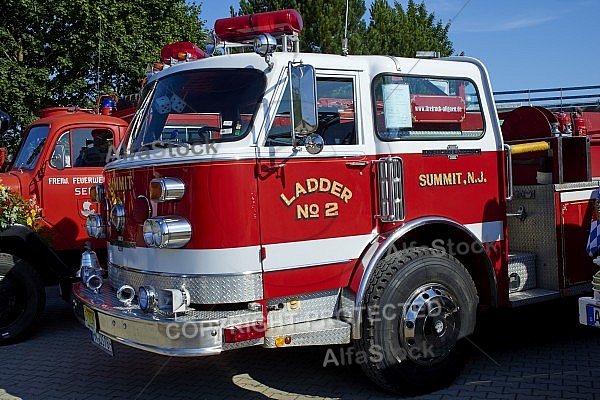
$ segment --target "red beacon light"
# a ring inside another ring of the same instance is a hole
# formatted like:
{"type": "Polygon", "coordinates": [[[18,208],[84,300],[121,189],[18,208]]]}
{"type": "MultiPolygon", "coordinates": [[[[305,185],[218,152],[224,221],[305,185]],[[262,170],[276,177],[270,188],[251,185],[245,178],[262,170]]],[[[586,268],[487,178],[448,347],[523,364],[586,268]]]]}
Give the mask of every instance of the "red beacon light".
{"type": "Polygon", "coordinates": [[[252,40],[258,35],[266,33],[275,36],[296,34],[302,31],[303,24],[301,15],[295,9],[286,9],[284,10],[276,11],[219,19],[215,21],[214,30],[219,39],[225,41],[240,42],[252,40]]]}
{"type": "Polygon", "coordinates": [[[176,64],[175,63],[195,60],[209,57],[210,56],[191,42],[177,42],[164,46],[161,50],[161,60],[166,65],[176,64]]]}

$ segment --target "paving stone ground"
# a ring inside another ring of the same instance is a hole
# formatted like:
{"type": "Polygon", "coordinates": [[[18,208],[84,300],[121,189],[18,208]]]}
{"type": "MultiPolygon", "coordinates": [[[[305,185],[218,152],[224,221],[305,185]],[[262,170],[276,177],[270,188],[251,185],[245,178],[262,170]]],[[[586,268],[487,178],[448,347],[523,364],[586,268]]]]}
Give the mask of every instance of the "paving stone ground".
{"type": "MultiPolygon", "coordinates": [[[[0,347],[0,400],[29,399],[59,400],[185,399],[368,399],[372,400],[400,398],[380,390],[368,381],[356,366],[324,364],[328,347],[275,349],[249,348],[203,358],[170,358],[115,344],[115,357],[110,357],[91,344],[89,332],[76,321],[68,304],[58,298],[57,288],[48,288],[48,306],[39,327],[27,341],[18,344],[0,347]]],[[[478,332],[472,339],[470,361],[454,383],[448,388],[413,399],[523,399],[528,400],[577,399],[600,399],[600,330],[578,325],[576,299],[567,299],[488,314],[483,319],[478,332]]]]}

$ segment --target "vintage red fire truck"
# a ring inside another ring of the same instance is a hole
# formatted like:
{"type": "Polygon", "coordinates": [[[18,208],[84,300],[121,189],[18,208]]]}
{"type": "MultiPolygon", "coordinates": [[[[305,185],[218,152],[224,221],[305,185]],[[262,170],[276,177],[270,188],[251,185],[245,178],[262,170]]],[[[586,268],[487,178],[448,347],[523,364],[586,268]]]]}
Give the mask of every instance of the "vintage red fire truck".
{"type": "MultiPolygon", "coordinates": [[[[40,112],[40,118],[25,130],[19,148],[11,162],[4,163],[0,177],[0,185],[19,194],[27,199],[34,197],[42,212],[41,229],[39,233],[26,225],[14,224],[0,231],[0,344],[12,343],[25,337],[35,325],[38,317],[44,308],[46,299],[45,286],[60,285],[62,298],[70,300],[72,281],[79,266],[81,247],[89,239],[85,230],[86,217],[95,211],[95,204],[90,201],[89,187],[103,181],[102,168],[106,161],[107,151],[116,147],[126,131],[132,111],[114,111],[115,96],[104,96],[99,111],[60,107],[45,109],[40,112]]],[[[4,122],[3,133],[8,129],[8,123],[4,122]]],[[[91,240],[97,246],[101,245],[99,241],[91,240]]]]}
{"type": "Polygon", "coordinates": [[[521,107],[503,114],[501,126],[485,66],[475,59],[460,56],[440,59],[304,54],[296,51],[302,18],[293,9],[218,20],[215,24],[216,35],[226,42],[252,42],[254,52],[234,52],[171,66],[148,79],[139,106],[116,160],[105,167],[104,182],[91,188],[99,212],[88,216],[88,231],[94,238],[108,238],[108,272],[97,268],[91,249],[82,256],[81,281],[73,285],[76,312],[81,313],[95,343],[112,354],[114,342],[169,356],[204,356],[248,346],[279,347],[354,343],[358,361],[372,381],[389,390],[409,393],[433,390],[452,381],[464,359],[465,337],[474,332],[478,310],[493,307],[514,307],[585,292],[596,269],[585,250],[592,210],[590,196],[597,187],[590,172],[590,142],[600,129],[588,111],[578,131],[569,132],[574,116],[561,124],[556,113],[537,107],[521,107]]]}

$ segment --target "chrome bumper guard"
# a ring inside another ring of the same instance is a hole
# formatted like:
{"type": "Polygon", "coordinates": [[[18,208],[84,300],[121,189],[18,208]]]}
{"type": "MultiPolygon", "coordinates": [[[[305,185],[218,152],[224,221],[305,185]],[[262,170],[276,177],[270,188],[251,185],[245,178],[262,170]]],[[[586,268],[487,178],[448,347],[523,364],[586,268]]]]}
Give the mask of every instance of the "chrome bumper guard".
{"type": "MultiPolygon", "coordinates": [[[[174,318],[156,314],[149,314],[142,312],[137,304],[126,307],[118,300],[115,293],[108,285],[103,285],[98,294],[76,282],[73,286],[73,306],[77,314],[82,313],[86,309],[93,311],[95,319],[94,327],[90,327],[83,315],[81,319],[89,329],[93,329],[115,341],[126,345],[159,354],[173,356],[205,356],[218,354],[231,347],[232,343],[225,343],[223,339],[223,328],[240,324],[262,321],[262,312],[253,312],[248,310],[234,311],[194,311],[183,316],[174,318]]],[[[252,345],[263,344],[263,340],[259,341],[253,340],[245,345],[252,345]]],[[[236,347],[246,347],[241,343],[235,343],[236,347]]]]}

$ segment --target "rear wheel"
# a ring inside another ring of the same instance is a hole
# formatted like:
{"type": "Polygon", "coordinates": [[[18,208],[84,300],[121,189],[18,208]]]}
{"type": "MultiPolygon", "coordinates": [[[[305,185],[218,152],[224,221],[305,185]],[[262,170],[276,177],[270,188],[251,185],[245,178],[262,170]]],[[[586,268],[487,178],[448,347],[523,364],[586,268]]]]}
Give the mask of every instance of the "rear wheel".
{"type": "Polygon", "coordinates": [[[413,248],[389,255],[381,260],[367,287],[363,312],[361,339],[355,342],[357,353],[363,355],[361,366],[368,376],[378,385],[390,391],[407,394],[416,394],[428,392],[444,387],[452,382],[466,361],[463,338],[474,331],[478,298],[475,286],[469,273],[459,261],[446,253],[430,248],[413,248]]]}
{"type": "Polygon", "coordinates": [[[36,321],[45,308],[45,290],[39,274],[32,266],[23,260],[10,254],[0,253],[0,344],[14,343],[23,339],[30,333],[36,321]]]}

